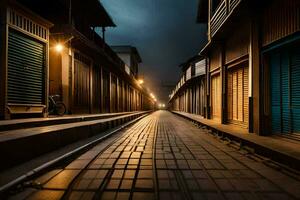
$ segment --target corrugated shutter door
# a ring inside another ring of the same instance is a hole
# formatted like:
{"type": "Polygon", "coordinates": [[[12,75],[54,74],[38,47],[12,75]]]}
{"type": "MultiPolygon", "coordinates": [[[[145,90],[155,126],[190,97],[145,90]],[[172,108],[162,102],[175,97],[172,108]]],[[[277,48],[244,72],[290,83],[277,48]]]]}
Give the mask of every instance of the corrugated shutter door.
{"type": "Polygon", "coordinates": [[[10,29],[8,39],[8,88],[7,93],[8,99],[8,103],[15,104],[31,104],[42,105],[44,101],[44,81],[45,59],[45,44],[36,41],[19,32],[10,29]]]}
{"type": "Polygon", "coordinates": [[[238,75],[237,82],[238,85],[237,96],[238,101],[237,99],[238,106],[237,111],[237,120],[239,121],[243,121],[243,68],[240,68],[237,72],[237,77],[238,75]]]}
{"type": "Polygon", "coordinates": [[[232,120],[233,115],[232,110],[233,109],[232,105],[233,101],[232,94],[232,88],[233,84],[232,79],[233,78],[232,73],[228,73],[227,78],[227,106],[228,104],[227,109],[228,114],[227,116],[229,120],[232,120]]]}
{"type": "MultiPolygon", "coordinates": [[[[291,122],[290,103],[290,96],[289,91],[290,93],[289,79],[290,81],[289,72],[289,64],[290,66],[289,59],[289,52],[287,51],[283,51],[281,55],[281,108],[282,114],[281,112],[282,122],[282,127],[281,125],[282,131],[283,133],[287,133],[291,132],[291,122]]],[[[279,97],[278,95],[277,99],[279,97]]]]}
{"type": "Polygon", "coordinates": [[[244,91],[244,100],[243,104],[244,108],[244,113],[243,120],[247,127],[248,127],[249,117],[249,111],[248,94],[248,86],[249,88],[248,83],[249,85],[248,81],[249,77],[248,79],[248,72],[249,68],[248,67],[244,67],[244,75],[243,79],[244,83],[243,89],[244,87],[243,93],[244,91]]]}
{"type": "Polygon", "coordinates": [[[211,85],[212,93],[211,91],[212,97],[212,115],[213,119],[220,119],[220,104],[221,96],[220,79],[220,75],[217,75],[213,76],[211,81],[211,85]]]}
{"type": "Polygon", "coordinates": [[[238,93],[237,89],[238,85],[237,84],[237,72],[234,72],[233,75],[233,79],[232,94],[232,103],[233,101],[232,105],[233,109],[232,114],[232,118],[233,120],[237,120],[238,118],[237,99],[238,101],[237,94],[238,94],[237,91],[238,93]]]}
{"type": "Polygon", "coordinates": [[[299,46],[296,50],[296,48],[292,50],[291,55],[291,85],[292,89],[291,94],[292,98],[291,99],[291,107],[293,130],[293,132],[295,132],[299,133],[300,131],[300,49],[299,46]]]}
{"type": "Polygon", "coordinates": [[[271,79],[271,103],[272,121],[271,120],[272,127],[272,132],[275,133],[280,133],[281,131],[281,79],[280,58],[280,54],[278,53],[274,53],[274,54],[270,56],[270,67],[271,75],[270,73],[271,79]]]}

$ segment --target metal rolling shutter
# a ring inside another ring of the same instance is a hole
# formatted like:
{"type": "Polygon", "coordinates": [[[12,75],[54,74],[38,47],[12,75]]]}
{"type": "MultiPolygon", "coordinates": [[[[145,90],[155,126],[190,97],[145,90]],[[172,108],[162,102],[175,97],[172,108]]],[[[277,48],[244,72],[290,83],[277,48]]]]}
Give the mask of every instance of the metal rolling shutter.
{"type": "Polygon", "coordinates": [[[280,55],[281,54],[277,53],[270,56],[270,67],[271,75],[270,73],[271,80],[271,84],[270,82],[271,88],[271,103],[272,121],[271,120],[272,127],[272,132],[275,133],[280,133],[281,131],[281,78],[280,59],[280,55]]]}
{"type": "Polygon", "coordinates": [[[281,113],[282,111],[281,115],[282,119],[281,118],[282,124],[281,126],[282,130],[280,130],[284,133],[288,133],[291,132],[291,124],[290,105],[290,87],[289,67],[290,63],[289,62],[289,52],[286,50],[282,52],[281,57],[281,113]]]}
{"type": "Polygon", "coordinates": [[[298,46],[298,49],[293,49],[291,53],[291,65],[290,63],[291,69],[291,89],[292,87],[291,94],[291,112],[292,118],[293,130],[291,131],[299,133],[300,131],[300,49],[298,46]]]}
{"type": "Polygon", "coordinates": [[[8,103],[15,104],[27,104],[40,105],[44,104],[44,88],[45,84],[44,80],[45,72],[45,45],[35,40],[31,39],[25,35],[16,31],[9,30],[8,43],[8,89],[7,91],[8,103]]]}

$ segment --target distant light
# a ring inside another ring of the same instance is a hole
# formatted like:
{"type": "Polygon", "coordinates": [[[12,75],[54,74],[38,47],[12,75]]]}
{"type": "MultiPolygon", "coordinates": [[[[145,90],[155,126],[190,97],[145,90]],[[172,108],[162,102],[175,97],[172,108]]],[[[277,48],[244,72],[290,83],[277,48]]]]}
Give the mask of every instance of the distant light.
{"type": "Polygon", "coordinates": [[[62,44],[58,44],[55,46],[55,50],[58,52],[61,52],[63,50],[64,46],[62,44]]]}
{"type": "Polygon", "coordinates": [[[140,85],[144,83],[144,80],[143,79],[139,79],[138,81],[138,85],[139,83],[140,85]]]}
{"type": "Polygon", "coordinates": [[[165,104],[162,104],[162,107],[165,108],[165,104]]]}

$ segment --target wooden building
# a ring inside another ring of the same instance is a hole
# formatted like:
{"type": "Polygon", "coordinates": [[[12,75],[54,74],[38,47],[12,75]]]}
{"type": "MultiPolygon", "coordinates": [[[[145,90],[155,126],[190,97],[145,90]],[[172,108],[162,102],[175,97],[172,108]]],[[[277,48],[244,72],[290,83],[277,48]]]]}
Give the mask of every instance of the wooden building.
{"type": "MultiPolygon", "coordinates": [[[[150,96],[138,83],[135,77],[126,72],[125,64],[111,48],[104,41],[105,28],[115,25],[101,3],[97,0],[91,0],[84,3],[78,0],[46,0],[42,1],[36,0],[17,0],[18,4],[13,0],[6,0],[5,7],[1,7],[1,20],[7,22],[1,24],[1,34],[3,41],[9,40],[20,43],[7,44],[15,48],[19,45],[32,46],[32,51],[9,50],[1,49],[1,62],[15,64],[25,70],[36,70],[31,72],[18,73],[19,77],[15,76],[14,66],[9,64],[3,68],[1,64],[2,75],[8,73],[8,85],[1,83],[1,94],[0,107],[0,114],[2,118],[8,113],[16,112],[21,113],[43,113],[47,116],[48,95],[59,95],[66,106],[68,114],[79,114],[136,111],[147,108],[152,109],[155,103],[150,96]],[[25,15],[19,16],[15,10],[9,15],[10,5],[14,5],[17,9],[21,6],[20,13],[25,15]],[[18,52],[25,53],[23,57],[15,56],[18,52]],[[98,34],[102,31],[102,37],[98,34]],[[20,59],[10,61],[9,59],[20,59]],[[8,25],[15,22],[15,25],[8,25]],[[8,57],[4,56],[9,52],[8,57]]],[[[5,84],[6,79],[2,79],[5,84]]]]}
{"type": "Polygon", "coordinates": [[[186,112],[196,114],[201,116],[206,117],[207,110],[206,95],[206,59],[200,56],[194,56],[184,63],[180,65],[183,73],[181,80],[178,83],[175,89],[171,93],[169,102],[169,106],[172,110],[186,112]]]}
{"type": "Polygon", "coordinates": [[[42,116],[47,113],[48,85],[49,55],[49,29],[52,25],[49,21],[28,9],[18,2],[10,0],[1,0],[0,5],[0,63],[0,118],[10,119],[13,116],[27,115],[34,116],[42,116]]]}
{"type": "MultiPolygon", "coordinates": [[[[207,24],[208,42],[199,54],[207,58],[206,78],[207,118],[223,124],[231,125],[261,135],[283,133],[300,133],[300,51],[299,47],[300,41],[300,0],[276,0],[270,1],[248,0],[199,0],[197,22],[207,24]]],[[[173,109],[180,107],[181,97],[178,103],[174,104],[173,109]]],[[[193,105],[188,99],[184,98],[185,103],[193,105]]],[[[185,109],[182,111],[194,113],[194,110],[185,109]]],[[[180,91],[181,84],[174,89],[180,91]]],[[[191,105],[184,105],[188,108],[191,105]]]]}
{"type": "Polygon", "coordinates": [[[262,11],[260,20],[261,26],[261,32],[260,36],[261,46],[261,73],[263,77],[261,80],[262,108],[262,129],[265,130],[266,134],[271,133],[276,134],[281,133],[285,134],[290,133],[300,133],[300,1],[296,0],[292,0],[280,1],[278,0],[273,2],[262,11]]]}

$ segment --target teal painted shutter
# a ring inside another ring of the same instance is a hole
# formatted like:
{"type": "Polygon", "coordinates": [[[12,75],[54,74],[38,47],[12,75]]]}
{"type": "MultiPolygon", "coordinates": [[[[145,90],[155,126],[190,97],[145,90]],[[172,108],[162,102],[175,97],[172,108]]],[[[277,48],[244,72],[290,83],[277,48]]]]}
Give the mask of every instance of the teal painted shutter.
{"type": "Polygon", "coordinates": [[[44,81],[45,59],[45,45],[30,38],[23,34],[13,30],[9,30],[8,43],[8,91],[7,89],[8,97],[8,103],[17,104],[35,104],[42,105],[44,101],[44,81]]]}
{"type": "MultiPolygon", "coordinates": [[[[289,82],[290,84],[289,67],[289,53],[287,50],[283,50],[281,54],[281,100],[282,100],[281,104],[282,104],[281,110],[282,114],[282,133],[290,133],[291,131],[291,122],[290,103],[290,89],[289,82]]],[[[280,96],[276,97],[279,98],[280,98],[280,96]]]]}
{"type": "Polygon", "coordinates": [[[291,50],[291,112],[292,116],[293,132],[300,132],[300,49],[299,47],[291,50]]]}
{"type": "Polygon", "coordinates": [[[280,55],[279,53],[275,53],[270,56],[270,69],[271,75],[270,73],[271,79],[271,103],[272,121],[271,120],[272,127],[272,132],[275,133],[280,133],[281,131],[281,78],[280,55]]]}

